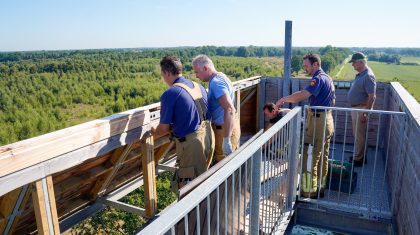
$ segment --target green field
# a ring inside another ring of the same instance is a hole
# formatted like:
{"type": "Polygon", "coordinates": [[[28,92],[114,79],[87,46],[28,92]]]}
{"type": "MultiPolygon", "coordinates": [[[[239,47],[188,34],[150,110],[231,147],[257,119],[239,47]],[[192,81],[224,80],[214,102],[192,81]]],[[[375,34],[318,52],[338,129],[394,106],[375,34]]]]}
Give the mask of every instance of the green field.
{"type": "Polygon", "coordinates": [[[419,63],[420,65],[420,57],[402,57],[400,62],[403,63],[410,62],[419,63]]]}
{"type": "MultiPolygon", "coordinates": [[[[386,82],[397,81],[401,83],[419,102],[420,100],[420,66],[399,65],[393,64],[389,64],[377,62],[368,62],[369,67],[371,67],[376,77],[377,81],[382,82],[386,82]]],[[[355,76],[356,72],[353,68],[350,63],[346,63],[337,78],[335,75],[337,73],[331,73],[334,74],[334,79],[339,80],[353,80],[355,76]]],[[[420,63],[420,57],[403,57],[400,62],[415,62],[420,63]]]]}

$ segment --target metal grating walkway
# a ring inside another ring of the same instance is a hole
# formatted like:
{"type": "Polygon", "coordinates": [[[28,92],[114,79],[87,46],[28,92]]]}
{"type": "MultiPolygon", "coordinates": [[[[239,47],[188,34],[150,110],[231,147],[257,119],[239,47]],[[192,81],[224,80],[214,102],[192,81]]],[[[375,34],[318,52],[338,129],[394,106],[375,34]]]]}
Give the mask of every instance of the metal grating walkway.
{"type": "MultiPolygon", "coordinates": [[[[357,173],[357,183],[354,192],[350,194],[332,190],[326,190],[324,198],[320,198],[317,204],[334,209],[338,209],[349,212],[358,213],[362,213],[363,216],[370,218],[378,218],[389,219],[391,218],[389,194],[387,179],[385,179],[385,157],[379,149],[375,160],[375,148],[369,148],[367,156],[368,162],[362,167],[355,167],[353,171],[357,173]]],[[[348,162],[352,154],[353,145],[347,145],[343,156],[343,145],[339,144],[335,144],[335,148],[330,150],[331,155],[333,155],[335,160],[348,162]]]]}

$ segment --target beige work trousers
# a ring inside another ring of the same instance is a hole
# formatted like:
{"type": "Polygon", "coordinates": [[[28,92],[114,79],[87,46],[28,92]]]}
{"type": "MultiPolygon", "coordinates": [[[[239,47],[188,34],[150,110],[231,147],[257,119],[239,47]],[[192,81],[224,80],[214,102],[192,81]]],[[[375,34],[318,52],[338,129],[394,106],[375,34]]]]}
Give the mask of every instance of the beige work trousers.
{"type": "MultiPolygon", "coordinates": [[[[222,160],[225,157],[223,149],[224,128],[225,128],[223,124],[220,126],[223,128],[217,128],[215,124],[212,124],[212,128],[214,132],[215,136],[215,145],[214,158],[217,162],[222,160]]],[[[240,143],[240,137],[241,133],[239,119],[237,115],[235,115],[234,122],[231,139],[232,147],[233,151],[234,151],[239,147],[240,143]]]]}
{"type": "MultiPolygon", "coordinates": [[[[352,125],[353,135],[355,139],[355,150],[353,156],[354,160],[358,160],[358,161],[362,160],[365,154],[365,150],[366,146],[365,145],[366,137],[367,121],[365,122],[361,122],[360,119],[362,113],[358,112],[353,112],[351,113],[352,121],[352,125]]],[[[351,108],[362,109],[366,109],[366,105],[358,105],[360,106],[355,106],[351,108]]]]}
{"type": "Polygon", "coordinates": [[[329,147],[331,138],[334,132],[334,123],[331,111],[323,112],[316,112],[316,113],[309,109],[306,118],[305,141],[303,160],[302,188],[302,193],[316,193],[319,187],[318,186],[320,179],[322,176],[320,188],[322,191],[326,186],[326,180],[328,172],[328,167],[329,147]],[[312,158],[308,165],[308,151],[310,145],[312,148],[311,154],[312,158]]]}

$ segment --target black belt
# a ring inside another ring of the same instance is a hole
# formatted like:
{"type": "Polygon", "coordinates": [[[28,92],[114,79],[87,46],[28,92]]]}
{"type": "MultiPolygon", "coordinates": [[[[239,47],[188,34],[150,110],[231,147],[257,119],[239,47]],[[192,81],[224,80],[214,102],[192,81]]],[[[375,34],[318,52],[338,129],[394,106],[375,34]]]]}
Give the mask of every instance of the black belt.
{"type": "Polygon", "coordinates": [[[310,114],[310,115],[316,117],[317,118],[321,116],[321,114],[331,112],[331,110],[326,110],[325,112],[323,111],[314,112],[313,110],[310,114]]]}
{"type": "Polygon", "coordinates": [[[186,136],[179,138],[176,137],[172,135],[168,138],[172,141],[176,140],[180,142],[184,142],[188,139],[185,137],[186,136]]]}
{"type": "Polygon", "coordinates": [[[222,129],[224,127],[221,125],[215,125],[215,128],[218,129],[222,129]]]}
{"type": "Polygon", "coordinates": [[[179,138],[175,138],[180,142],[185,142],[187,140],[186,137],[183,137],[179,138]]]}

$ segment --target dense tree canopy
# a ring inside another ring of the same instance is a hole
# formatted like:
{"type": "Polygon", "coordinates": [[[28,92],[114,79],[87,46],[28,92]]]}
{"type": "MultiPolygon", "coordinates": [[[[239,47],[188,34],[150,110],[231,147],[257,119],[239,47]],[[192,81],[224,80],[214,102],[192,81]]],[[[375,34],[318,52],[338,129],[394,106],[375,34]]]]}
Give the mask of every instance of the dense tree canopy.
{"type": "MultiPolygon", "coordinates": [[[[26,52],[0,53],[0,145],[14,142],[31,137],[97,118],[159,101],[160,96],[167,86],[161,79],[159,64],[160,59],[167,54],[174,54],[180,57],[184,65],[184,75],[190,78],[195,79],[190,62],[193,57],[200,53],[211,54],[217,68],[236,80],[258,75],[279,76],[283,65],[278,61],[272,61],[265,59],[234,57],[224,57],[216,56],[218,49],[223,50],[225,54],[234,55],[238,49],[234,48],[199,47],[193,48],[126,50],[94,50],[72,51],[26,52]]],[[[280,54],[280,49],[272,48],[276,53],[280,54]]]]}

